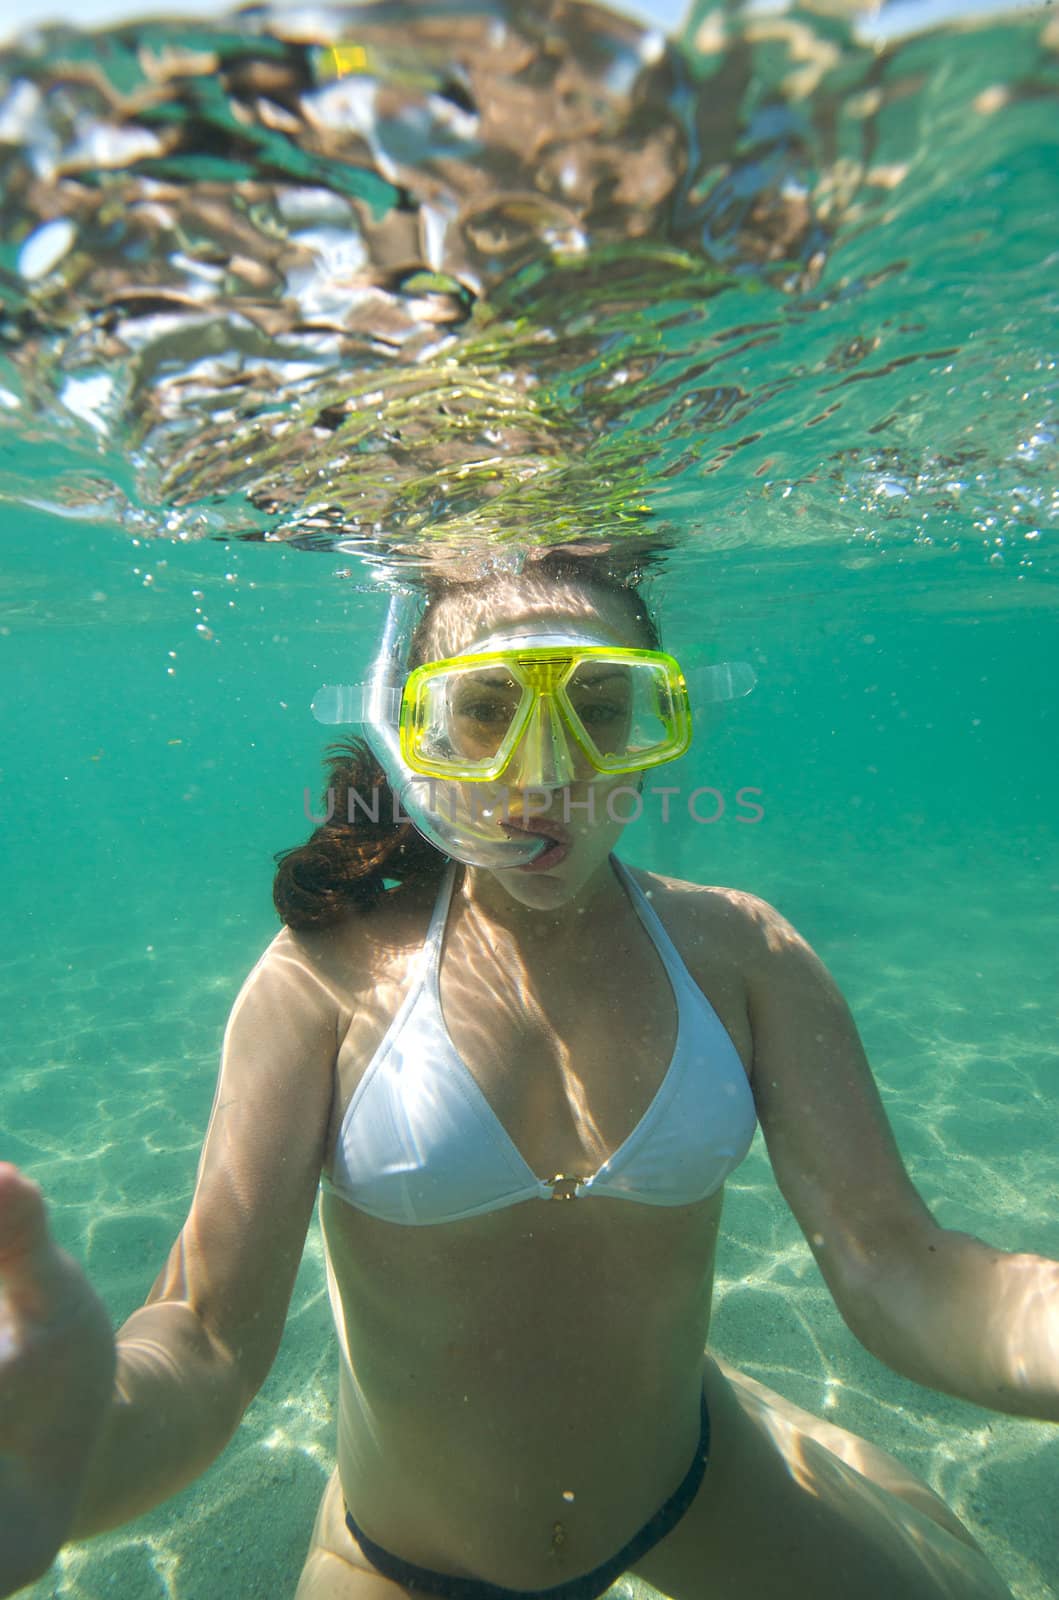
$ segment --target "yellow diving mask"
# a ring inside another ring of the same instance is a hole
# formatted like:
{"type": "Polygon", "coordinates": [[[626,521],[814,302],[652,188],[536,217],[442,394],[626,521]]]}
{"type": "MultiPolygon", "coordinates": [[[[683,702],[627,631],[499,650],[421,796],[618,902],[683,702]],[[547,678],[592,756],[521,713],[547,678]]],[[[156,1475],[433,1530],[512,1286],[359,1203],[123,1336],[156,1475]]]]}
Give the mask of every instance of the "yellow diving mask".
{"type": "MultiPolygon", "coordinates": [[[[312,700],[316,721],[331,726],[358,725],[386,776],[394,804],[394,822],[405,817],[444,854],[468,864],[495,870],[526,864],[548,846],[541,838],[509,827],[512,790],[551,789],[639,772],[683,755],[692,738],[692,714],[686,677],[690,677],[695,714],[713,702],[740,698],[754,688],[755,674],[746,662],[722,662],[683,673],[674,658],[661,652],[614,645],[590,626],[548,631],[529,619],[474,641],[464,654],[409,669],[410,646],[422,618],[423,596],[394,592],[368,683],[322,685],[312,700]]],[[[361,797],[350,791],[348,822],[378,799],[377,792],[361,797]]]]}
{"type": "Polygon", "coordinates": [[[538,781],[569,782],[579,766],[603,775],[635,773],[681,756],[691,743],[692,726],[686,681],[676,660],[663,652],[573,641],[561,635],[533,634],[504,648],[494,648],[429,663],[412,670],[404,684],[399,715],[400,751],[409,770],[428,777],[487,783],[504,774],[517,750],[538,781]]]}

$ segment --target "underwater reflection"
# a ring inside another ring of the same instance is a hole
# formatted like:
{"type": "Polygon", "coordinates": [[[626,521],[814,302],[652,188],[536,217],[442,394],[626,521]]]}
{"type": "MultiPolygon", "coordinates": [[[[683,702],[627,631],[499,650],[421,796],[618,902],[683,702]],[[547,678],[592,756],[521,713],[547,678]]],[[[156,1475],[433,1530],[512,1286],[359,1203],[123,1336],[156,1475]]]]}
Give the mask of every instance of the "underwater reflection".
{"type": "MultiPolygon", "coordinates": [[[[93,35],[44,28],[0,53],[0,167],[5,213],[0,422],[20,444],[0,466],[3,496],[153,534],[287,539],[397,563],[474,548],[630,532],[726,543],[831,539],[877,543],[873,526],[918,494],[939,516],[968,508],[976,457],[951,395],[929,451],[905,426],[914,367],[954,366],[966,337],[955,301],[951,327],[901,316],[902,219],[937,188],[941,159],[956,176],[1032,95],[1056,40],[1034,20],[1006,31],[1013,82],[992,93],[1004,53],[985,61],[974,34],[954,36],[937,55],[952,67],[924,101],[922,49],[866,46],[839,20],[697,12],[680,42],[590,5],[501,0],[463,10],[381,3],[316,11],[259,8],[213,22],[136,22],[93,35]],[[942,152],[929,128],[943,114],[950,137],[942,152]],[[844,274],[822,287],[837,247],[844,274]]],[[[1039,467],[1028,444],[1017,465],[1026,515],[1037,514],[1039,467]]],[[[1048,457],[1039,405],[1026,426],[1048,457]]],[[[1024,402],[1033,409],[1039,381],[1026,375],[1024,402]]]]}

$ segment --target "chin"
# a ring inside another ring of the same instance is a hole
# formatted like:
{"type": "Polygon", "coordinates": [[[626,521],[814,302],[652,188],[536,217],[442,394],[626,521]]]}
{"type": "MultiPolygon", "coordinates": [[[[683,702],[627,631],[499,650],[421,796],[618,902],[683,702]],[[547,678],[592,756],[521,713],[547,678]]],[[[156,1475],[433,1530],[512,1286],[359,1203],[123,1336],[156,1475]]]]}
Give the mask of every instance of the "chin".
{"type": "Polygon", "coordinates": [[[590,880],[605,866],[621,832],[619,827],[613,837],[582,839],[574,843],[566,855],[552,867],[534,870],[533,864],[496,870],[493,874],[509,896],[529,909],[550,910],[576,900],[590,880]]]}
{"type": "Polygon", "coordinates": [[[528,909],[547,910],[555,909],[575,899],[581,887],[581,882],[572,882],[559,873],[531,875],[516,868],[499,870],[494,875],[509,897],[528,909]]]}

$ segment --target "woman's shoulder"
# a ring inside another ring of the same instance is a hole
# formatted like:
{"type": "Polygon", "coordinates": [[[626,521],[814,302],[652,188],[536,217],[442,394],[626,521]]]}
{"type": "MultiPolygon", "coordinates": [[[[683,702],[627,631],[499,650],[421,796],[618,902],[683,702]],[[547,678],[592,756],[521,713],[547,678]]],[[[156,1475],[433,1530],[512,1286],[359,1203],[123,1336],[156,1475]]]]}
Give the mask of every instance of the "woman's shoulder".
{"type": "Polygon", "coordinates": [[[700,883],[637,869],[631,874],[677,943],[693,947],[700,941],[711,950],[725,950],[745,971],[759,966],[771,953],[793,942],[804,943],[789,922],[772,904],[752,892],[732,887],[700,883]]]}
{"type": "Polygon", "coordinates": [[[330,995],[340,1010],[355,1006],[359,998],[371,993],[382,968],[405,960],[422,946],[434,899],[418,893],[396,891],[383,896],[375,906],[366,910],[352,908],[340,920],[324,926],[295,929],[284,925],[267,946],[253,971],[297,968],[304,976],[305,983],[314,983],[330,995]]]}
{"type": "Polygon", "coordinates": [[[734,925],[741,924],[762,925],[774,919],[782,919],[779,912],[764,899],[746,890],[682,879],[638,868],[627,868],[648,899],[660,913],[663,907],[681,916],[722,918],[734,925]]]}

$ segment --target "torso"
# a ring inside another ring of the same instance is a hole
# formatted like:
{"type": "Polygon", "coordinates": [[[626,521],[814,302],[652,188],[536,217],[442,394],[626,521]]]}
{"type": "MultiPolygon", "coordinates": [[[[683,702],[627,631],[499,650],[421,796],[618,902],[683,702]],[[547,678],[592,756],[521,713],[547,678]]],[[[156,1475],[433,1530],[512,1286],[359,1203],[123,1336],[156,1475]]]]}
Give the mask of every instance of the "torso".
{"type": "MultiPolygon", "coordinates": [[[[545,1587],[603,1561],[646,1520],[677,1484],[695,1447],[721,1193],[691,1205],[657,1206],[604,1198],[529,1202],[451,1223],[409,1228],[378,1220],[325,1193],[323,1215],[355,1379],[343,1372],[338,1466],[347,1503],[371,1538],[416,1563],[448,1571],[475,1570],[513,1588],[545,1587]]],[[[451,1039],[526,1162],[539,1174],[594,1172],[633,1129],[652,1100],[672,1057],[676,1026],[673,995],[658,955],[629,905],[603,947],[586,940],[555,969],[530,970],[517,951],[477,942],[465,916],[450,919],[441,964],[441,1003],[451,1039]]],[[[430,918],[433,896],[402,895],[350,924],[319,953],[342,1010],[328,1153],[330,1161],[348,1103],[402,1001],[430,918]]],[[[741,959],[745,925],[737,895],[637,874],[677,948],[724,1025],[749,1076],[752,1048],[741,959]]]]}

